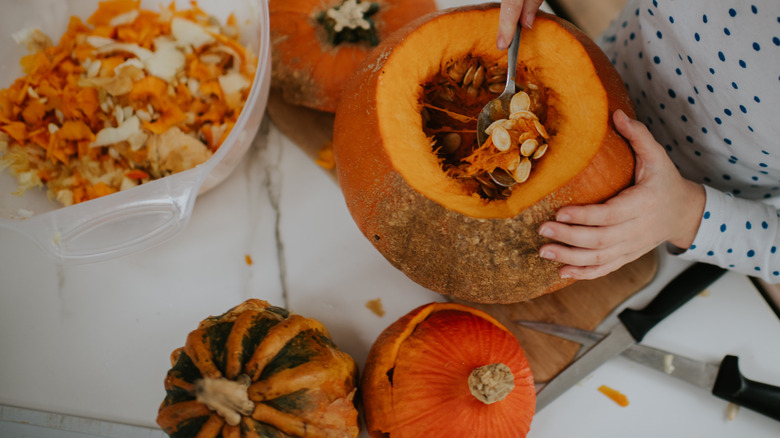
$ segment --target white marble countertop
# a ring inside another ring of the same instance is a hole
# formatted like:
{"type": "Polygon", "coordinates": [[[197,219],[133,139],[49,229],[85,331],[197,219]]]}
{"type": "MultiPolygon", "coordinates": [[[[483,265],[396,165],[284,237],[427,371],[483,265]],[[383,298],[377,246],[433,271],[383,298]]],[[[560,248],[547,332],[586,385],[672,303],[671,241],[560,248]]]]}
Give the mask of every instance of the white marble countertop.
{"type": "MultiPolygon", "coordinates": [[[[413,283],[383,259],[353,224],[337,185],[267,120],[245,160],[224,183],[198,198],[188,227],[172,240],[144,252],[94,264],[63,267],[53,264],[28,238],[0,228],[0,436],[162,436],[155,424],[157,409],[164,396],[163,379],[170,366],[169,356],[204,317],[222,312],[250,297],[260,298],[324,322],[337,344],[362,366],[372,342],[387,325],[420,304],[443,298],[413,283]],[[380,297],[387,315],[380,317],[364,307],[367,301],[380,297]],[[51,413],[36,416],[26,409],[51,413]]],[[[604,365],[534,417],[529,437],[585,436],[626,437],[684,436],[689,437],[780,437],[780,423],[742,408],[734,420],[726,419],[726,403],[701,390],[618,357],[604,365]],[[628,395],[630,405],[623,409],[596,390],[602,383],[628,395]]],[[[653,330],[644,343],[703,360],[720,360],[726,353],[739,355],[742,372],[751,379],[780,385],[780,321],[745,276],[729,273],[653,330]]],[[[625,303],[631,305],[643,304],[688,264],[662,255],[656,280],[625,303]]],[[[616,322],[614,315],[605,320],[604,328],[616,322]]],[[[439,4],[470,3],[451,0],[439,4]]]]}

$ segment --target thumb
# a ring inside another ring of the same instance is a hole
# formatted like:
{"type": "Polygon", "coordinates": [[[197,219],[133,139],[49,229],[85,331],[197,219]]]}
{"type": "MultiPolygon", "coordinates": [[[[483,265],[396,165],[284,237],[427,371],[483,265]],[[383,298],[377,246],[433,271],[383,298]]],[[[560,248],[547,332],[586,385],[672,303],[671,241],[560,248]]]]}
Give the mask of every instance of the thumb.
{"type": "Polygon", "coordinates": [[[622,110],[618,109],[613,114],[613,120],[619,133],[628,140],[638,159],[645,160],[655,158],[659,153],[663,153],[663,149],[658,143],[644,124],[636,120],[629,118],[622,110]]]}

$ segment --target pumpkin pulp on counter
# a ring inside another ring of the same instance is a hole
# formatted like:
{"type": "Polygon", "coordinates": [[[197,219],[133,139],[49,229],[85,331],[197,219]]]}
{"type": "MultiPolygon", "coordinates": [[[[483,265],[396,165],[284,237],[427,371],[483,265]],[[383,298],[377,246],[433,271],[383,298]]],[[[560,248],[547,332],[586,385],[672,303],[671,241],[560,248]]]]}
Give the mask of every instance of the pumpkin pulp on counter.
{"type": "Polygon", "coordinates": [[[508,115],[517,126],[503,129],[504,140],[493,134],[481,147],[475,141],[477,115],[483,106],[500,93],[499,74],[506,67],[506,52],[495,49],[499,4],[491,3],[437,11],[416,20],[383,41],[362,63],[345,88],[335,117],[333,147],[339,183],[351,214],[359,228],[387,260],[420,285],[437,292],[476,302],[519,302],[560,289],[574,281],[558,277],[558,263],[540,258],[537,251],[547,240],[538,235],[538,227],[564,205],[604,202],[632,183],[635,159],[629,145],[616,131],[610,116],[619,108],[632,117],[634,112],[624,85],[612,64],[596,44],[570,23],[540,11],[532,29],[524,30],[519,49],[517,76],[523,109],[508,115]],[[499,170],[514,180],[510,188],[496,187],[485,175],[499,170]],[[532,140],[526,155],[521,152],[527,140],[532,140]],[[537,149],[545,152],[534,158],[537,149]]]}

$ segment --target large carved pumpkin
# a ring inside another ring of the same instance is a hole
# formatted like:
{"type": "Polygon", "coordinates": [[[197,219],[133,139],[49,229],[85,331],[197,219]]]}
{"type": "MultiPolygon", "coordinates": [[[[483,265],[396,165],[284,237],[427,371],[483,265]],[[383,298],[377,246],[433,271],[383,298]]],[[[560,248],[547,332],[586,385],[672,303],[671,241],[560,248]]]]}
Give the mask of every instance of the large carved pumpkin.
{"type": "Polygon", "coordinates": [[[359,430],[353,398],[356,392],[357,368],[355,361],[333,344],[325,327],[314,319],[306,318],[258,299],[250,299],[219,316],[206,318],[188,336],[184,346],[175,350],[171,356],[172,367],[165,378],[166,396],[159,409],[157,422],[170,437],[304,437],[327,438],[358,437],[359,430]]]}
{"type": "Polygon", "coordinates": [[[335,112],[344,84],[361,61],[376,45],[391,33],[417,17],[436,10],[435,0],[269,0],[273,66],[272,77],[272,86],[281,91],[284,99],[289,103],[328,112],[335,112]]]}
{"type": "Polygon", "coordinates": [[[563,205],[597,203],[612,197],[631,183],[635,159],[627,142],[617,134],[610,117],[617,108],[634,115],[625,87],[613,66],[592,40],[568,22],[540,11],[532,30],[523,30],[517,67],[518,101],[511,114],[502,116],[512,122],[503,129],[504,139],[492,135],[479,149],[475,138],[476,117],[482,107],[504,89],[507,52],[495,49],[499,7],[496,3],[437,11],[405,27],[384,42],[367,58],[348,84],[335,116],[334,147],[338,177],[348,207],[359,229],[390,262],[416,282],[432,290],[476,302],[518,302],[557,290],[573,281],[558,277],[559,264],[538,257],[538,250],[545,241],[538,233],[538,226],[563,205]],[[530,153],[522,148],[531,143],[530,153]]]}

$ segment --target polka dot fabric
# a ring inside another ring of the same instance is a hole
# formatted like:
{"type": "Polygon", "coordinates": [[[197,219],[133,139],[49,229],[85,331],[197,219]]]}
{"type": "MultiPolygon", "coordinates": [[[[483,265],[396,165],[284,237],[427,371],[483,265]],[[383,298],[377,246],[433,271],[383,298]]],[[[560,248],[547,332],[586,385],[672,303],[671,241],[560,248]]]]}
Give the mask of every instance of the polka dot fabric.
{"type": "Polygon", "coordinates": [[[692,246],[679,255],[684,258],[712,263],[773,282],[780,282],[780,180],[780,14],[780,0],[731,1],[691,0],[683,2],[667,0],[631,0],[600,39],[600,45],[623,78],[636,107],[638,120],[646,124],[686,178],[704,185],[708,197],[698,233],[692,246]]]}

